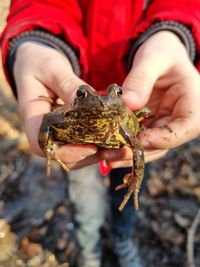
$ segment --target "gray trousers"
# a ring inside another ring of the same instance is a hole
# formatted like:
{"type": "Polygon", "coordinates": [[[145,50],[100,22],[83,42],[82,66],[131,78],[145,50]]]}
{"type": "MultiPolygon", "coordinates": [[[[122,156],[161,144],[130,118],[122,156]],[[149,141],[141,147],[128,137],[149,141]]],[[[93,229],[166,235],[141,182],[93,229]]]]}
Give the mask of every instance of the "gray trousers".
{"type": "MultiPolygon", "coordinates": [[[[137,219],[137,215],[133,207],[133,197],[129,200],[123,211],[119,212],[118,207],[122,200],[127,189],[116,191],[115,187],[122,182],[123,177],[126,173],[130,173],[131,169],[129,168],[124,168],[114,169],[110,172],[109,189],[104,184],[104,180],[99,171],[98,165],[94,165],[77,170],[69,172],[69,195],[73,211],[77,237],[83,257],[89,258],[90,264],[85,265],[80,263],[79,266],[83,267],[100,266],[100,235],[99,231],[105,220],[105,214],[109,212],[110,218],[110,230],[112,235],[123,238],[132,237],[134,230],[134,226],[137,219]]],[[[146,168],[146,172],[145,176],[147,176],[148,168],[146,168]]]]}
{"type": "Polygon", "coordinates": [[[77,170],[69,172],[69,195],[72,206],[76,228],[76,232],[79,244],[83,253],[88,254],[92,254],[97,252],[99,248],[100,236],[99,231],[104,222],[105,216],[106,201],[107,195],[106,188],[103,183],[103,179],[99,171],[98,165],[93,165],[77,170]]]}

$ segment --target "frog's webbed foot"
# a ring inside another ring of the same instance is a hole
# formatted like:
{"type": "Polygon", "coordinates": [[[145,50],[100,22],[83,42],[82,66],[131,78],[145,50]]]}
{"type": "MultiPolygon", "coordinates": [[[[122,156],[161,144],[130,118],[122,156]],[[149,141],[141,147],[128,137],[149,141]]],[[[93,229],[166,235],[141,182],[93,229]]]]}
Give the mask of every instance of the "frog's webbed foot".
{"type": "Polygon", "coordinates": [[[51,174],[51,160],[54,160],[58,162],[61,167],[64,171],[68,172],[69,170],[68,166],[60,159],[58,157],[56,153],[56,147],[54,143],[53,146],[49,147],[48,149],[44,151],[47,161],[47,176],[50,176],[51,174]]]}
{"type": "Polygon", "coordinates": [[[123,200],[118,209],[121,211],[122,211],[125,206],[133,193],[134,195],[134,207],[137,211],[139,206],[138,203],[138,201],[139,185],[138,185],[136,180],[133,176],[131,172],[130,174],[125,175],[125,177],[123,179],[123,184],[118,185],[115,189],[117,191],[122,189],[128,187],[128,191],[125,195],[123,200]]]}

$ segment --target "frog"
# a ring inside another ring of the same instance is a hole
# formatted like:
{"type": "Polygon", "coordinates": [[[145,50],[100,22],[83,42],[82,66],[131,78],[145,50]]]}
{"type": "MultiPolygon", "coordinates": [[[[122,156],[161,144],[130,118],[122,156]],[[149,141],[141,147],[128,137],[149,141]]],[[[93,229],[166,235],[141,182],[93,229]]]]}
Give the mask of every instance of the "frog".
{"type": "Polygon", "coordinates": [[[63,144],[95,144],[97,147],[107,149],[118,149],[124,145],[129,147],[132,151],[133,156],[132,160],[133,164],[131,173],[125,175],[122,182],[114,189],[119,190],[127,187],[127,191],[118,209],[122,211],[133,193],[134,207],[137,211],[139,207],[138,200],[138,196],[143,178],[144,174],[144,152],[143,148],[138,140],[138,135],[142,128],[141,121],[149,116],[149,111],[142,110],[133,111],[127,107],[122,97],[122,88],[115,83],[108,86],[106,94],[98,94],[93,88],[86,84],[80,85],[77,90],[73,103],[70,105],[65,104],[56,106],[52,111],[44,115],[39,132],[38,139],[39,145],[47,160],[47,175],[50,176],[51,160],[56,160],[65,171],[70,171],[66,164],[59,158],[56,151],[59,146],[63,144]]]}

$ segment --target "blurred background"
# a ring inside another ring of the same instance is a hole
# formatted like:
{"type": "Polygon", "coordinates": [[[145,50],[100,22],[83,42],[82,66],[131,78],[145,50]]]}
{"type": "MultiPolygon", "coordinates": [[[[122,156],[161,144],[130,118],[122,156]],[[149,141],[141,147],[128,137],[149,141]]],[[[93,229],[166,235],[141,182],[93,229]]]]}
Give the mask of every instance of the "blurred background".
{"type": "MultiPolygon", "coordinates": [[[[1,0],[0,7],[0,32],[2,32],[2,30],[5,24],[6,18],[7,15],[10,2],[9,0],[3,0],[2,2],[1,0]]],[[[4,90],[5,90],[5,94],[10,95],[10,91],[5,80],[2,70],[2,66],[0,62],[0,80],[1,90],[3,86],[4,90]]]]}
{"type": "MultiPolygon", "coordinates": [[[[51,177],[47,179],[46,174],[46,164],[45,160],[32,154],[30,151],[29,146],[20,121],[17,107],[17,103],[5,79],[0,60],[0,267],[23,267],[27,266],[34,267],[65,267],[73,265],[75,256],[77,255],[77,248],[68,200],[66,186],[66,175],[55,165],[51,177]]],[[[5,25],[10,1],[6,0],[0,0],[0,31],[1,33],[5,25]]]]}
{"type": "MultiPolygon", "coordinates": [[[[72,266],[78,250],[75,237],[70,208],[67,195],[67,177],[55,164],[51,177],[47,179],[45,161],[31,153],[19,118],[16,99],[12,96],[11,91],[5,80],[1,66],[0,68],[0,267],[23,267],[27,266],[34,267],[61,267],[72,266]]],[[[152,164],[151,172],[146,191],[140,198],[140,208],[136,232],[134,237],[140,249],[141,256],[145,261],[145,267],[200,267],[200,137],[193,141],[169,152],[166,157],[152,164]]],[[[4,27],[10,0],[0,0],[0,33],[4,27]]],[[[106,252],[109,258],[109,243],[104,235],[106,252]]],[[[115,267],[115,262],[111,260],[107,267],[115,267]]]]}

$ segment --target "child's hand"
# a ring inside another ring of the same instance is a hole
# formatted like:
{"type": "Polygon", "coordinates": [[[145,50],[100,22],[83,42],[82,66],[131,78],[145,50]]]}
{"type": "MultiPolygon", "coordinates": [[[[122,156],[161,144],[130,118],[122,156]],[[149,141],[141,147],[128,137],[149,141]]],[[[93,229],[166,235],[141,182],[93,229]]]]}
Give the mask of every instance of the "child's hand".
{"type": "MultiPolygon", "coordinates": [[[[43,155],[38,143],[38,134],[43,115],[51,110],[50,104],[46,101],[39,99],[39,96],[48,96],[52,98],[59,97],[66,103],[70,104],[75,96],[75,93],[79,85],[84,84],[85,83],[74,74],[70,63],[67,58],[57,51],[49,47],[34,43],[26,42],[21,45],[18,49],[15,63],[14,64],[14,76],[17,88],[19,107],[24,126],[31,148],[36,154],[43,155]]],[[[69,144],[61,147],[58,151],[58,155],[60,159],[67,163],[68,167],[80,167],[100,161],[97,155],[96,156],[97,149],[95,145],[73,145],[69,144]]]]}
{"type": "MultiPolygon", "coordinates": [[[[168,149],[173,148],[186,142],[198,136],[200,132],[200,118],[199,114],[200,92],[200,75],[190,61],[185,48],[176,35],[167,31],[162,31],[149,38],[138,50],[133,61],[133,65],[131,70],[124,82],[123,87],[123,97],[129,107],[134,110],[141,108],[147,105],[150,109],[155,118],[149,128],[141,133],[139,137],[141,143],[145,149],[146,161],[151,161],[165,154],[168,149]]],[[[121,154],[123,156],[119,159],[120,153],[116,153],[112,151],[105,151],[107,158],[111,160],[107,162],[113,167],[132,166],[132,154],[130,150],[123,148],[121,154]]]]}

